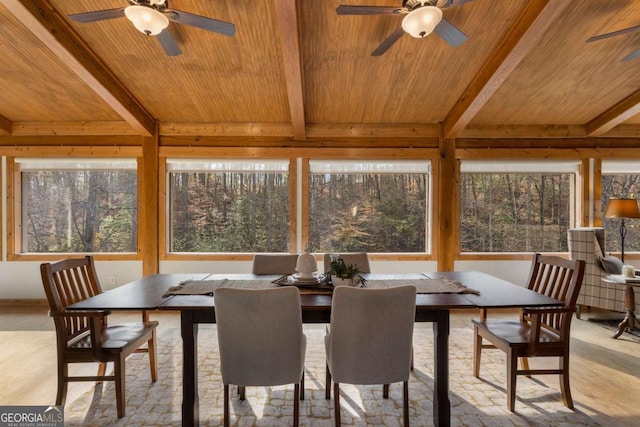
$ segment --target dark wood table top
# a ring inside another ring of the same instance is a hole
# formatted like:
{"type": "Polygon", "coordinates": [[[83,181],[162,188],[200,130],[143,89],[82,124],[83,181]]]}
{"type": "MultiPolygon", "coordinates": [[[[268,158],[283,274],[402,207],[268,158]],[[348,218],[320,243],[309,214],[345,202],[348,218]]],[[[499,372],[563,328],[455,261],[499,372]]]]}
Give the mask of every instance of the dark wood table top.
{"type": "Polygon", "coordinates": [[[170,288],[185,280],[202,280],[208,276],[208,274],[158,274],[145,277],[113,289],[108,290],[96,296],[69,306],[66,308],[74,310],[147,310],[155,309],[170,297],[163,296],[170,288]]]}
{"type": "Polygon", "coordinates": [[[519,286],[512,283],[495,277],[485,273],[474,271],[467,271],[463,272],[431,272],[423,273],[426,277],[433,278],[447,278],[458,281],[470,288],[480,291],[480,295],[468,294],[462,295],[471,302],[475,308],[514,308],[526,306],[546,306],[563,305],[560,301],[532,291],[523,286],[519,286]]]}
{"type": "MultiPolygon", "coordinates": [[[[172,287],[186,280],[214,280],[223,278],[242,280],[259,279],[263,280],[275,279],[279,276],[260,276],[249,274],[202,274],[160,274],[148,276],[68,307],[68,309],[89,310],[143,310],[160,309],[164,310],[201,309],[210,309],[214,307],[214,300],[212,296],[190,295],[163,296],[172,287]]],[[[481,272],[470,271],[468,272],[449,272],[402,274],[370,274],[365,276],[369,279],[389,280],[394,279],[413,280],[426,278],[447,278],[458,281],[470,288],[480,290],[480,295],[466,294],[418,294],[416,298],[416,310],[483,308],[502,308],[530,306],[560,305],[559,301],[536,293],[524,288],[481,272]]],[[[302,294],[301,299],[303,310],[325,310],[331,306],[331,295],[308,295],[302,294]]]]}

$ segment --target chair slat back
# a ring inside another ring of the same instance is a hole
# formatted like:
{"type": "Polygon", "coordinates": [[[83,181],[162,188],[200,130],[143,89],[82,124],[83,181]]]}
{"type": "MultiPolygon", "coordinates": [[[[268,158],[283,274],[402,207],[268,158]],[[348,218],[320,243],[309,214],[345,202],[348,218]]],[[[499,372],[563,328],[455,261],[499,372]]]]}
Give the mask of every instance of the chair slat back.
{"type": "MultiPolygon", "coordinates": [[[[102,291],[94,266],[93,257],[87,256],[82,258],[67,259],[56,263],[42,263],[41,268],[41,274],[51,313],[65,312],[67,306],[101,293],[102,291]]],[[[80,317],[73,318],[55,318],[56,328],[59,333],[63,333],[67,341],[84,333],[90,328],[88,318],[80,317]]]]}
{"type": "MultiPolygon", "coordinates": [[[[584,261],[578,260],[570,260],[556,256],[536,254],[533,261],[529,278],[528,289],[564,302],[564,307],[575,307],[582,283],[585,265],[584,261]]],[[[564,333],[568,329],[572,313],[557,313],[553,314],[545,314],[542,320],[542,326],[558,334],[564,333]]]]}

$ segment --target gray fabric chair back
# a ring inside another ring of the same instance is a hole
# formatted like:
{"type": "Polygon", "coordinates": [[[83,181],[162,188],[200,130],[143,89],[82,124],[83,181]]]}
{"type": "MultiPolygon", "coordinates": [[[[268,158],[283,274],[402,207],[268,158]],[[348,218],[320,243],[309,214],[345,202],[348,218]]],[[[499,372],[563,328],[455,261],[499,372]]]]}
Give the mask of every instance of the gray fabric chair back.
{"type": "MultiPolygon", "coordinates": [[[[371,271],[367,253],[365,252],[361,252],[359,253],[347,253],[337,254],[339,258],[342,258],[347,265],[352,264],[357,266],[361,273],[371,273],[371,271]]],[[[326,253],[324,256],[324,270],[327,271],[331,262],[330,253],[326,253]]]]}
{"type": "Polygon", "coordinates": [[[386,289],[375,289],[344,287],[335,288],[333,296],[330,329],[325,338],[327,363],[334,382],[365,385],[386,384],[404,381],[408,381],[412,356],[412,340],[415,317],[416,291],[415,286],[403,286],[386,289]]]}
{"type": "Polygon", "coordinates": [[[270,386],[300,383],[303,373],[306,339],[302,331],[302,321],[299,291],[296,287],[282,287],[284,288],[257,290],[219,288],[214,291],[215,314],[217,327],[222,380],[225,385],[231,384],[241,386],[270,386]]]}
{"type": "Polygon", "coordinates": [[[258,254],[254,256],[252,270],[252,274],[263,275],[283,275],[296,273],[296,266],[298,255],[296,254],[258,254]]]}

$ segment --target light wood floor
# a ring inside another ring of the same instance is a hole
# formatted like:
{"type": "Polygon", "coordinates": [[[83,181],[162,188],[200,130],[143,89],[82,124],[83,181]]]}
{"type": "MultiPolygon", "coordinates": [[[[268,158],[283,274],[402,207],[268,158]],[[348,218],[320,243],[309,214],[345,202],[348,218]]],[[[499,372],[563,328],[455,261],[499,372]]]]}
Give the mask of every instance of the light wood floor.
{"type": "MultiPolygon", "coordinates": [[[[583,313],[581,320],[575,319],[572,324],[571,389],[576,406],[580,411],[597,414],[593,418],[604,427],[638,426],[640,421],[640,343],[633,341],[626,333],[617,340],[611,339],[611,331],[587,319],[591,318],[622,317],[620,313],[593,311],[583,313]]],[[[0,340],[2,347],[0,354],[0,405],[49,405],[55,401],[56,374],[55,336],[53,330],[53,321],[47,317],[47,308],[43,305],[0,305],[0,340]]],[[[452,313],[451,328],[471,327],[470,319],[477,316],[477,312],[461,311],[452,313]]],[[[160,331],[179,326],[179,316],[174,313],[153,313],[152,318],[160,321],[160,331]]],[[[91,384],[74,383],[69,386],[68,401],[72,401],[91,387],[91,384]]],[[[540,377],[540,381],[558,390],[557,376],[540,377]]],[[[113,321],[138,319],[132,314],[115,313],[113,321]]],[[[80,366],[79,370],[94,373],[95,365],[80,366]]],[[[490,312],[491,316],[513,315],[513,312],[490,312]]],[[[418,327],[429,327],[426,323],[418,327]]],[[[550,361],[555,366],[555,360],[550,361]]]]}

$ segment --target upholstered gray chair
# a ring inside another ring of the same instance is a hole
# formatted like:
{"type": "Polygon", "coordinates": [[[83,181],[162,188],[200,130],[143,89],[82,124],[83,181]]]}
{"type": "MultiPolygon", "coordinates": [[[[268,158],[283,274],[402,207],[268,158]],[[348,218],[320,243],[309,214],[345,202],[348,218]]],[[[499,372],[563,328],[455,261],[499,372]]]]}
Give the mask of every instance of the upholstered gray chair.
{"type": "MultiPolygon", "coordinates": [[[[351,264],[356,265],[361,273],[371,273],[370,264],[369,265],[368,254],[365,252],[361,252],[357,253],[349,253],[335,254],[340,258],[344,260],[345,264],[351,264]]],[[[326,271],[330,265],[331,259],[331,253],[325,253],[324,258],[324,270],[326,271]]]]}
{"type": "MultiPolygon", "coordinates": [[[[570,259],[585,260],[585,270],[583,282],[577,302],[577,317],[580,318],[582,306],[590,308],[599,308],[621,312],[625,312],[624,301],[624,286],[604,280],[609,274],[621,274],[622,261],[611,255],[606,255],[605,247],[606,241],[605,229],[601,227],[583,227],[568,229],[568,246],[570,259]]],[[[636,312],[640,312],[640,298],[636,303],[636,312]]]]}
{"type": "Polygon", "coordinates": [[[255,254],[253,260],[252,273],[258,275],[283,275],[296,273],[296,266],[298,255],[296,254],[255,254]]]}
{"type": "Polygon", "coordinates": [[[270,386],[294,384],[294,398],[293,425],[298,426],[300,389],[304,387],[304,364],[306,345],[306,338],[302,330],[302,318],[299,291],[295,286],[281,288],[257,290],[222,288],[214,290],[214,299],[222,380],[224,387],[224,426],[229,427],[229,384],[237,385],[243,400],[245,386],[270,386]]]}
{"type": "Polygon", "coordinates": [[[339,383],[362,385],[387,384],[403,382],[403,406],[404,426],[409,426],[408,385],[412,355],[412,340],[415,317],[416,289],[414,286],[401,286],[387,289],[375,289],[344,287],[339,287],[334,290],[330,324],[325,340],[325,345],[327,361],[326,398],[330,399],[331,379],[334,383],[335,423],[337,427],[341,426],[340,413],[339,383]]]}

